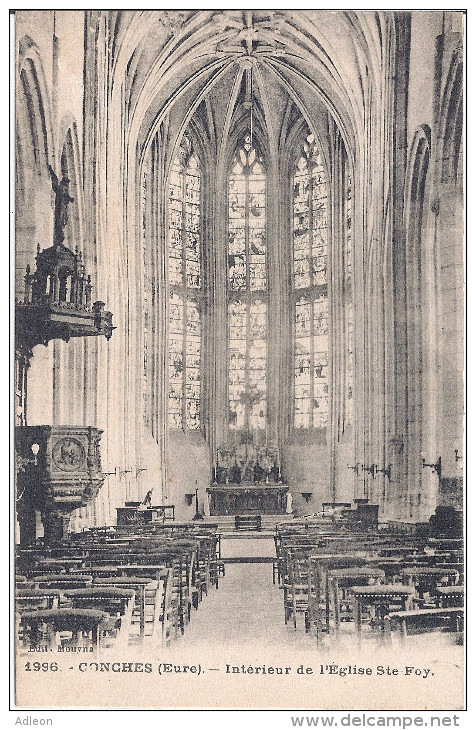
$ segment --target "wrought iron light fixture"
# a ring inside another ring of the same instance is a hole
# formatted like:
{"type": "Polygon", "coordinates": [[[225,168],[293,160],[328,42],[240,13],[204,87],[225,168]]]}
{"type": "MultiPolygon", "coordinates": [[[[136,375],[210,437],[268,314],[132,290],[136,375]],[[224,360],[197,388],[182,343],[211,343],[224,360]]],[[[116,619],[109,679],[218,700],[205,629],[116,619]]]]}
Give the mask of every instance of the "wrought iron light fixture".
{"type": "Polygon", "coordinates": [[[424,456],[422,459],[422,467],[428,467],[432,469],[438,476],[438,478],[441,478],[441,455],[434,464],[426,462],[424,456]]]}

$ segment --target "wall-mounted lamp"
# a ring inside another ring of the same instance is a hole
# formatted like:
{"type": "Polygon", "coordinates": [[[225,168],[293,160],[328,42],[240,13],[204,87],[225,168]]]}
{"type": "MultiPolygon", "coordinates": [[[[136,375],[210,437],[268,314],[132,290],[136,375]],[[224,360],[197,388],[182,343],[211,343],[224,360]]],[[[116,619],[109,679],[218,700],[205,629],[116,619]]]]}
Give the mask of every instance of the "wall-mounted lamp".
{"type": "Polygon", "coordinates": [[[463,459],[463,456],[460,456],[459,453],[458,449],[457,449],[454,450],[455,456],[456,463],[457,462],[463,459]]]}
{"type": "Polygon", "coordinates": [[[309,503],[313,493],[311,492],[302,492],[301,495],[307,504],[308,503],[309,503]]]}
{"type": "Polygon", "coordinates": [[[31,446],[31,450],[34,456],[34,461],[35,467],[37,464],[37,456],[39,452],[40,448],[40,447],[38,443],[33,443],[31,446]]]}
{"type": "Polygon", "coordinates": [[[375,479],[375,473],[377,469],[377,465],[375,464],[373,464],[369,467],[362,465],[362,470],[367,472],[371,474],[373,479],[374,477],[375,479]]]}
{"type": "Polygon", "coordinates": [[[348,468],[352,470],[358,475],[359,475],[359,470],[360,466],[358,463],[352,466],[350,465],[347,465],[347,469],[348,468]]]}
{"type": "Polygon", "coordinates": [[[183,496],[185,496],[185,498],[187,506],[191,506],[193,501],[194,495],[195,497],[194,493],[187,493],[183,496]]]}
{"type": "Polygon", "coordinates": [[[113,472],[109,472],[103,473],[104,477],[113,475],[120,479],[122,479],[123,475],[127,474],[132,473],[132,469],[127,470],[123,470],[122,471],[120,467],[115,467],[114,471],[113,472]]]}
{"type": "Polygon", "coordinates": [[[376,465],[375,472],[381,473],[386,476],[388,477],[389,481],[391,481],[391,464],[389,464],[387,468],[378,469],[376,465]]]}
{"type": "Polygon", "coordinates": [[[428,467],[432,469],[438,476],[438,478],[441,478],[441,455],[434,464],[428,463],[426,462],[424,456],[422,459],[422,467],[428,467]]]}
{"type": "Polygon", "coordinates": [[[143,472],[147,471],[147,468],[136,468],[136,480],[141,472],[143,472]]]}

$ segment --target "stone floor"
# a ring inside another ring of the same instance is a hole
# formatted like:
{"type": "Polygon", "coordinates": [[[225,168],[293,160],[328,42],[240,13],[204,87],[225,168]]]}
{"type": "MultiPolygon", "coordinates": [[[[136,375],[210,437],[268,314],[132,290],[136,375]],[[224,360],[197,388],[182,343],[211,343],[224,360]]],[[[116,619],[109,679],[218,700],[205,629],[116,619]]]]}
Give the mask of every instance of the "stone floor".
{"type": "Polygon", "coordinates": [[[314,648],[314,641],[305,633],[303,620],[301,630],[295,631],[284,624],[283,598],[282,590],[272,583],[272,563],[251,564],[226,564],[226,575],[220,579],[218,590],[212,589],[203,601],[187,627],[184,635],[173,644],[185,643],[189,648],[198,647],[205,641],[208,645],[228,647],[232,645],[247,646],[274,647],[305,649],[314,648]]]}

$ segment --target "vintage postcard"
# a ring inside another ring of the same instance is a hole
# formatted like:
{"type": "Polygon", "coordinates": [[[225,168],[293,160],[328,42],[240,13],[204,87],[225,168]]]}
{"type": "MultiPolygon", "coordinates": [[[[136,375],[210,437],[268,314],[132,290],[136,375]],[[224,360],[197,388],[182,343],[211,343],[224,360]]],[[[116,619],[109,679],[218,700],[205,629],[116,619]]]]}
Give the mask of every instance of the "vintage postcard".
{"type": "Polygon", "coordinates": [[[38,709],[192,709],[303,710],[294,725],[323,713],[361,712],[443,711],[454,725],[465,704],[464,436],[464,338],[465,12],[461,10],[29,10],[12,11],[12,58],[15,329],[14,436],[14,706],[22,719],[38,709]]]}

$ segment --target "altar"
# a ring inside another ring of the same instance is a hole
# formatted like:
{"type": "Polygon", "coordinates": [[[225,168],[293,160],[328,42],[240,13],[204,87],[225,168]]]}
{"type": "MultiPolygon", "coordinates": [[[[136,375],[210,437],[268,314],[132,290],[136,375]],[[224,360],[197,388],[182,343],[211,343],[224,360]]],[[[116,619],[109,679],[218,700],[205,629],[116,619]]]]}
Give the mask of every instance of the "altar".
{"type": "Polygon", "coordinates": [[[278,445],[267,443],[254,443],[250,435],[243,435],[235,443],[223,445],[217,450],[212,471],[213,482],[207,490],[209,516],[232,515],[284,514],[291,512],[292,501],[288,486],[284,482],[281,469],[278,445]]]}
{"type": "Polygon", "coordinates": [[[282,484],[268,483],[215,484],[208,488],[210,516],[227,515],[268,514],[285,514],[288,502],[289,486],[282,484]]]}

